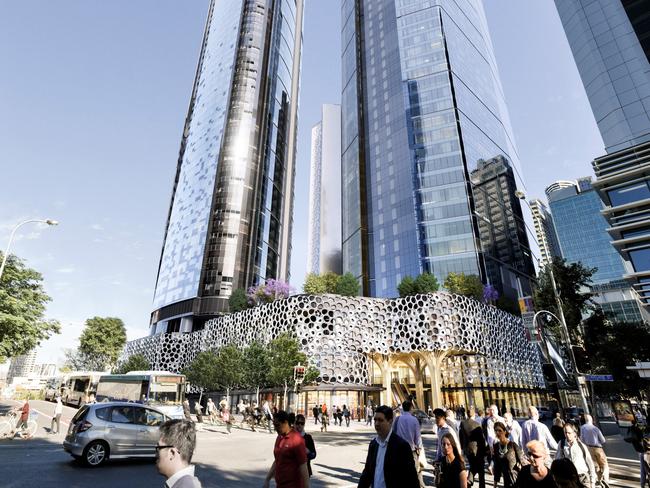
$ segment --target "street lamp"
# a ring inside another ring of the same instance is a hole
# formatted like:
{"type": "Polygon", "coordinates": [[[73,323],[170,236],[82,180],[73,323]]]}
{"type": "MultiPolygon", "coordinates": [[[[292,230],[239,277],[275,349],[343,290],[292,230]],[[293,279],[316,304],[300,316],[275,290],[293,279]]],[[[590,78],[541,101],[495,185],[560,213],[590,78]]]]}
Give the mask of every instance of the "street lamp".
{"type": "MultiPolygon", "coordinates": [[[[562,334],[568,347],[570,359],[572,363],[576,385],[578,389],[585,414],[589,412],[588,404],[580,383],[580,375],[571,342],[569,333],[563,311],[562,302],[558,292],[553,270],[553,262],[551,261],[550,265],[546,267],[548,271],[559,316],[559,320],[561,327],[562,334]]],[[[518,189],[515,194],[520,200],[524,201],[531,211],[532,212],[530,205],[526,199],[526,194],[518,189]]]]}
{"type": "Polygon", "coordinates": [[[0,278],[1,278],[8,258],[12,242],[15,234],[18,228],[25,224],[30,223],[44,223],[50,226],[58,225],[58,221],[49,219],[31,219],[20,222],[13,229],[10,235],[8,244],[5,252],[3,258],[2,263],[0,266],[0,278]]]}

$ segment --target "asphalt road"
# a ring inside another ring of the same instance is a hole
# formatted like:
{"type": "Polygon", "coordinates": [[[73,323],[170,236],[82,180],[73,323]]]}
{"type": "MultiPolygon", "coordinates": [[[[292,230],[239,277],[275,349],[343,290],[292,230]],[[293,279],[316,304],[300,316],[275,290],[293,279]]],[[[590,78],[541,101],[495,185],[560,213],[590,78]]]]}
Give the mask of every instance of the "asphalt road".
{"type": "MultiPolygon", "coordinates": [[[[163,486],[164,478],[158,474],[153,460],[126,460],[112,461],[98,468],[86,468],[76,463],[62,448],[64,434],[76,409],[65,407],[60,435],[48,434],[54,403],[32,400],[32,409],[39,411],[39,428],[35,437],[28,440],[0,440],[0,486],[5,488],[46,487],[157,487],[163,486]]],[[[266,473],[272,462],[272,452],[275,436],[266,432],[251,432],[247,430],[233,429],[232,435],[227,435],[223,427],[204,426],[197,434],[197,446],[193,462],[197,465],[196,473],[205,487],[261,487],[266,473]]],[[[351,429],[331,425],[328,433],[321,433],[308,421],[307,429],[314,437],[319,456],[312,462],[314,472],[312,487],[337,486],[355,487],[366,456],[368,443],[375,433],[372,428],[353,421],[351,429]]],[[[614,486],[638,487],[638,461],[626,454],[629,447],[619,437],[608,438],[609,449],[616,450],[610,460],[614,486]]],[[[425,449],[430,458],[436,441],[434,434],[424,433],[425,449]]],[[[0,411],[19,404],[17,402],[5,401],[0,403],[0,411]]],[[[432,484],[431,471],[425,473],[425,483],[432,484]]],[[[488,486],[493,486],[490,476],[488,486]]]]}

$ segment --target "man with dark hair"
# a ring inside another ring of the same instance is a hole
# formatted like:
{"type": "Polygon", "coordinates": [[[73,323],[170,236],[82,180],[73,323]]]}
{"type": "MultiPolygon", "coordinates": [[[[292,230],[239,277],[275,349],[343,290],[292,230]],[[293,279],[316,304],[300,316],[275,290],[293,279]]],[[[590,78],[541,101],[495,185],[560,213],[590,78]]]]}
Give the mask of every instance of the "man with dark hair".
{"type": "Polygon", "coordinates": [[[407,400],[402,403],[403,413],[393,421],[393,425],[392,429],[394,433],[409,443],[413,456],[421,488],[425,486],[422,476],[419,460],[421,441],[421,430],[419,421],[410,413],[412,409],[412,402],[407,400]]]}
{"type": "Polygon", "coordinates": [[[358,484],[358,488],[384,488],[419,488],[420,486],[410,445],[397,434],[392,432],[393,412],[390,407],[383,405],[375,409],[374,424],[378,436],[370,442],[366,463],[358,484]]]}
{"type": "Polygon", "coordinates": [[[156,447],[156,464],[159,472],[167,478],[165,485],[169,488],[201,488],[201,483],[194,475],[194,466],[190,464],[196,444],[196,435],[194,423],[187,420],[173,419],[162,424],[160,428],[160,438],[156,447]]]}
{"type": "Polygon", "coordinates": [[[469,462],[469,470],[470,480],[473,481],[476,474],[479,476],[479,488],[485,488],[485,459],[487,452],[487,447],[486,442],[481,425],[475,419],[475,414],[474,407],[470,407],[469,412],[469,418],[462,420],[459,429],[460,445],[469,462]]]}
{"type": "Polygon", "coordinates": [[[266,477],[264,486],[268,488],[271,478],[275,478],[277,488],[309,488],[310,484],[309,478],[307,450],[305,442],[301,434],[291,428],[291,423],[296,419],[285,411],[279,410],[273,417],[273,423],[278,436],[275,443],[274,452],[274,461],[266,477]]]}
{"type": "Polygon", "coordinates": [[[447,424],[446,411],[440,408],[436,408],[433,412],[437,429],[436,435],[438,440],[437,445],[436,454],[434,458],[435,462],[441,461],[444,456],[442,448],[442,438],[447,433],[451,434],[455,442],[456,446],[461,446],[456,431],[447,424]]]}

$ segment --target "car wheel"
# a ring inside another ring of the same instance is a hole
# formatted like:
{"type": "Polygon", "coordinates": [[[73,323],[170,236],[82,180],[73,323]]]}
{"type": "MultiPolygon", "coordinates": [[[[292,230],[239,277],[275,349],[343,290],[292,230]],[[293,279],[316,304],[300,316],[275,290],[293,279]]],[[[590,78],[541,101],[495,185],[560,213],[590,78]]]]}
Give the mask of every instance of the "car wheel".
{"type": "Polygon", "coordinates": [[[88,466],[92,467],[96,467],[102,464],[108,459],[109,455],[109,449],[107,444],[101,441],[96,440],[89,443],[84,450],[83,455],[83,462],[88,466]]]}

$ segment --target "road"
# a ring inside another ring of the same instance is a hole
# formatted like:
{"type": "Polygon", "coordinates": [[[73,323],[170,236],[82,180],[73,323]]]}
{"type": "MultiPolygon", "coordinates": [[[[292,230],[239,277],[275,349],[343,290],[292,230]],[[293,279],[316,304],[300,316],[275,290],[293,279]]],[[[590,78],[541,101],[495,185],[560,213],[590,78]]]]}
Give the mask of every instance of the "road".
{"type": "MultiPolygon", "coordinates": [[[[53,435],[48,434],[54,403],[32,400],[31,407],[40,413],[38,417],[39,428],[35,437],[29,440],[0,440],[0,486],[7,488],[44,487],[90,487],[97,488],[121,486],[128,487],[161,487],[164,480],[157,472],[155,465],[151,460],[136,460],[114,461],[98,468],[86,468],[77,464],[62,448],[64,434],[76,409],[64,406],[61,434],[53,435]]],[[[275,436],[264,432],[256,432],[234,429],[232,435],[227,435],[223,427],[205,426],[197,435],[197,446],[193,462],[197,465],[196,472],[205,487],[261,487],[266,473],[272,462],[272,453],[275,436]]],[[[312,486],[319,487],[334,486],[355,487],[366,456],[368,444],[374,434],[372,428],[352,421],[352,428],[330,426],[330,432],[322,433],[308,422],[307,429],[314,437],[318,454],[312,465],[314,472],[312,486]]],[[[614,487],[639,487],[638,462],[625,450],[630,448],[619,436],[610,436],[608,440],[608,449],[615,451],[610,463],[614,487]]],[[[436,437],[429,432],[423,436],[426,452],[430,455],[435,448],[436,437]]],[[[19,404],[9,401],[0,401],[0,411],[19,404]]],[[[426,471],[424,480],[428,485],[432,484],[432,472],[426,471]]],[[[488,487],[493,485],[488,476],[488,487]]]]}

